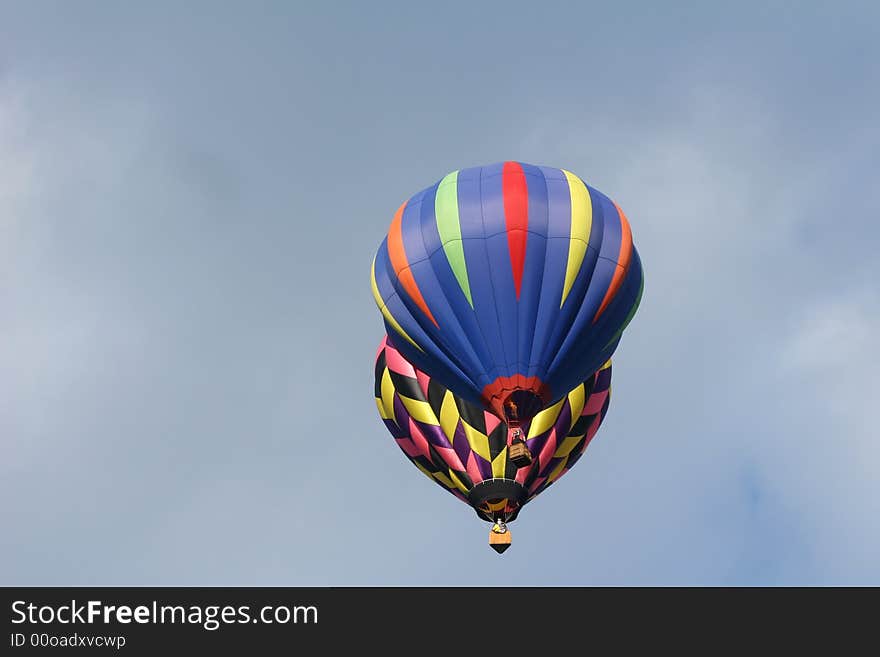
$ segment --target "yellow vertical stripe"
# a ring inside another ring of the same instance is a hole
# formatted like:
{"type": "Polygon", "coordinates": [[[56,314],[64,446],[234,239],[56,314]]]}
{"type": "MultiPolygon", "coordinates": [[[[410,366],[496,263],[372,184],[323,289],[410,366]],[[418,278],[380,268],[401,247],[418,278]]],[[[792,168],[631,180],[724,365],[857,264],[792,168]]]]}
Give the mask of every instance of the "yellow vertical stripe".
{"type": "Polygon", "coordinates": [[[582,384],[569,393],[568,398],[571,411],[570,430],[578,420],[583,410],[586,401],[585,390],[585,386],[582,384]]]}
{"type": "Polygon", "coordinates": [[[488,462],[492,461],[491,455],[489,447],[488,437],[469,425],[467,422],[463,421],[461,423],[467,437],[471,449],[488,462]]]}
{"type": "Polygon", "coordinates": [[[417,421],[429,425],[437,425],[438,423],[436,416],[428,403],[424,401],[415,400],[403,395],[397,394],[410,416],[417,421]]]}
{"type": "Polygon", "coordinates": [[[393,411],[393,402],[394,388],[389,371],[387,368],[383,371],[380,385],[381,401],[388,417],[392,419],[394,418],[393,411]]]}
{"type": "Polygon", "coordinates": [[[558,447],[554,454],[554,458],[567,457],[578,443],[584,438],[583,434],[578,436],[568,436],[558,447]]]}
{"type": "Polygon", "coordinates": [[[467,487],[464,484],[456,475],[451,469],[449,472],[449,476],[451,480],[458,489],[466,495],[469,491],[467,487]]]}
{"type": "Polygon", "coordinates": [[[381,419],[385,420],[386,419],[393,419],[393,415],[386,410],[383,402],[381,398],[375,398],[376,403],[381,419]]]}
{"type": "Polygon", "coordinates": [[[432,473],[433,477],[443,484],[446,487],[451,489],[456,488],[455,484],[451,480],[445,473],[440,472],[432,473]]]}
{"type": "Polygon", "coordinates": [[[548,477],[548,480],[551,482],[555,481],[562,473],[567,464],[568,458],[565,458],[555,467],[548,477]]]}
{"type": "Polygon", "coordinates": [[[527,439],[533,438],[547,431],[556,421],[566,398],[564,397],[560,401],[537,414],[532,420],[529,429],[529,433],[527,439]]]}
{"type": "Polygon", "coordinates": [[[498,454],[492,462],[492,469],[493,477],[500,478],[504,478],[505,474],[507,454],[507,449],[505,448],[498,454]]]}
{"type": "Polygon", "coordinates": [[[434,477],[432,473],[423,466],[416,461],[412,461],[415,466],[424,474],[430,479],[433,481],[434,477]]]}
{"type": "Polygon", "coordinates": [[[585,255],[591,230],[592,220],[592,206],[588,189],[581,179],[570,172],[563,170],[569,185],[571,204],[571,228],[569,250],[564,287],[560,304],[561,309],[573,285],[579,271],[585,255]]]}
{"type": "Polygon", "coordinates": [[[422,352],[424,350],[410,337],[391,314],[386,305],[379,291],[375,276],[375,256],[371,268],[371,287],[375,302],[380,310],[384,318],[395,331],[422,352]]]}
{"type": "Polygon", "coordinates": [[[459,415],[452,393],[447,390],[444,394],[440,412],[440,425],[444,434],[452,445],[454,438],[456,427],[460,416],[459,415]]]}

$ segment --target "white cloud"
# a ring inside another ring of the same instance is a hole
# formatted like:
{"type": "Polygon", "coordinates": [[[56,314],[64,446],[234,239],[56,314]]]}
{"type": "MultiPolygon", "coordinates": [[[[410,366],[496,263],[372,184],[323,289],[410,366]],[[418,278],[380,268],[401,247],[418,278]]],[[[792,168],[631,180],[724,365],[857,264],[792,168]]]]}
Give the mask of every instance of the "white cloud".
{"type": "MultiPolygon", "coordinates": [[[[345,77],[283,50],[246,49],[210,33],[203,59],[183,73],[177,55],[200,47],[187,34],[158,59],[150,43],[131,55],[103,42],[119,28],[112,17],[80,33],[58,28],[58,40],[40,41],[33,56],[40,84],[5,84],[0,93],[0,443],[4,452],[3,507],[2,563],[14,564],[22,583],[133,582],[129,554],[145,581],[329,583],[510,583],[510,572],[523,572],[521,583],[790,583],[877,580],[877,475],[873,401],[878,390],[876,260],[868,248],[876,238],[875,119],[849,120],[848,111],[877,106],[855,93],[844,102],[803,103],[809,94],[750,66],[780,53],[759,44],[736,70],[739,34],[702,39],[670,56],[655,42],[654,61],[626,43],[627,67],[610,47],[616,40],[584,40],[578,27],[566,36],[575,52],[560,71],[539,58],[517,65],[473,51],[422,50],[420,63],[435,64],[433,90],[408,87],[393,38],[360,69],[357,102],[345,77]],[[369,362],[380,325],[363,280],[371,253],[400,195],[430,181],[417,172],[479,164],[497,155],[571,169],[623,205],[646,268],[646,297],[617,354],[612,412],[585,459],[516,522],[514,547],[501,561],[483,545],[486,529],[472,513],[407,466],[374,413],[369,362]],[[338,540],[340,523],[361,541],[353,552],[338,540]],[[65,563],[37,548],[65,541],[65,563]],[[546,558],[578,550],[570,567],[546,558]],[[151,103],[126,98],[124,89],[145,94],[151,103]],[[523,81],[544,80],[537,94],[523,81]],[[85,59],[59,57],[82,49],[85,59]]],[[[322,61],[325,37],[295,45],[322,61]]],[[[356,43],[369,45],[370,33],[359,27],[356,43]]]]}
{"type": "Polygon", "coordinates": [[[880,583],[880,465],[880,433],[877,422],[877,403],[880,392],[880,352],[876,341],[880,331],[880,304],[875,290],[861,289],[812,303],[802,314],[794,328],[782,339],[776,385],[778,414],[785,417],[790,430],[780,432],[774,444],[755,445],[757,450],[779,466],[771,475],[783,495],[798,508],[817,552],[815,568],[819,579],[831,584],[880,583]]]}
{"type": "MultiPolygon", "coordinates": [[[[599,124],[564,119],[535,131],[524,150],[544,150],[546,163],[562,162],[620,203],[629,216],[646,271],[645,298],[615,357],[615,393],[609,418],[575,476],[599,477],[619,489],[621,469],[628,485],[615,493],[615,513],[627,507],[636,517],[622,521],[609,515],[597,529],[599,543],[621,531],[645,536],[628,541],[605,565],[610,570],[629,560],[638,565],[616,581],[803,583],[848,581],[878,577],[878,562],[869,555],[880,553],[880,516],[871,500],[880,499],[877,432],[871,408],[880,388],[877,336],[880,332],[880,314],[873,283],[834,289],[841,276],[866,281],[872,265],[835,250],[835,238],[862,222],[855,207],[849,216],[829,214],[840,208],[832,192],[852,174],[845,169],[828,170],[828,161],[840,162],[843,152],[857,160],[870,149],[871,140],[855,130],[797,160],[790,155],[805,151],[786,131],[786,116],[775,108],[735,89],[684,82],[675,97],[682,99],[677,119],[659,126],[623,114],[599,124]],[[799,239],[806,226],[818,226],[821,237],[809,243],[799,239]],[[573,143],[581,147],[580,159],[569,162],[573,143]]],[[[866,196],[848,200],[855,206],[866,196]]]]}

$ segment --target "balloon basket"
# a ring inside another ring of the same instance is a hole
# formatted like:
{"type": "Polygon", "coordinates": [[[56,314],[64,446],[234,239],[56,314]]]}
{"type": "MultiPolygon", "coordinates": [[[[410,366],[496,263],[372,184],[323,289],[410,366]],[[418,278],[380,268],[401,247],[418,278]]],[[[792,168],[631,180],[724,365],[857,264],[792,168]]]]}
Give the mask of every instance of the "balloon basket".
{"type": "Polygon", "coordinates": [[[502,523],[495,523],[489,533],[489,546],[499,554],[503,553],[511,544],[511,534],[509,529],[502,523]]]}
{"type": "Polygon", "coordinates": [[[525,442],[521,440],[514,440],[508,447],[508,458],[518,469],[529,465],[532,463],[532,457],[525,442]]]}

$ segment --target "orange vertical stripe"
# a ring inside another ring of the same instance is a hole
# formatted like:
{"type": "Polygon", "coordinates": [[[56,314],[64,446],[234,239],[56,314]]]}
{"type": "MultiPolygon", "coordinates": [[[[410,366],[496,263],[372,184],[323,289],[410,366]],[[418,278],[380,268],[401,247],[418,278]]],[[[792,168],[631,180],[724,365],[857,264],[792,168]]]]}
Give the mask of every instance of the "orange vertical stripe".
{"type": "Polygon", "coordinates": [[[617,260],[617,266],[610,285],[599,309],[593,319],[593,323],[595,323],[614,297],[621,285],[631,260],[632,250],[632,237],[631,228],[627,218],[622,210],[617,203],[613,203],[618,211],[621,223],[621,241],[620,248],[617,260]]]}
{"type": "Polygon", "coordinates": [[[402,215],[406,206],[405,201],[396,212],[390,225],[387,241],[388,251],[392,266],[403,288],[430,320],[439,328],[438,324],[427,305],[414,278],[404,249],[402,231],[402,215]]]}

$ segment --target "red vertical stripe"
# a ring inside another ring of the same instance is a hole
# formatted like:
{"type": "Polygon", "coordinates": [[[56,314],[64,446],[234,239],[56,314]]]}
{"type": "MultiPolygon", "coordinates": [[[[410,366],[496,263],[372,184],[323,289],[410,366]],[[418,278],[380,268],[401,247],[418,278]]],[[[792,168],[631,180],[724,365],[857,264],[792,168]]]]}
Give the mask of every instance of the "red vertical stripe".
{"type": "Polygon", "coordinates": [[[502,186],[507,235],[516,295],[519,300],[526,253],[528,220],[528,194],[525,174],[520,164],[516,162],[505,162],[503,166],[502,179],[502,186]]]}

